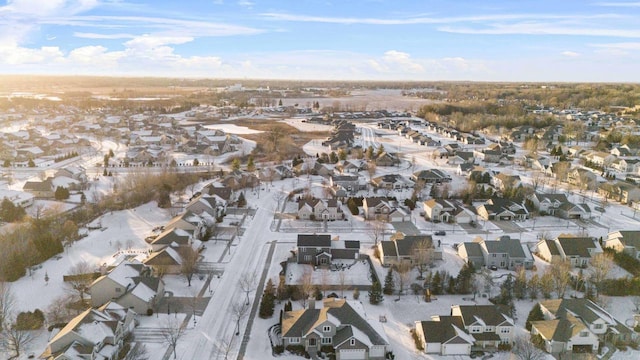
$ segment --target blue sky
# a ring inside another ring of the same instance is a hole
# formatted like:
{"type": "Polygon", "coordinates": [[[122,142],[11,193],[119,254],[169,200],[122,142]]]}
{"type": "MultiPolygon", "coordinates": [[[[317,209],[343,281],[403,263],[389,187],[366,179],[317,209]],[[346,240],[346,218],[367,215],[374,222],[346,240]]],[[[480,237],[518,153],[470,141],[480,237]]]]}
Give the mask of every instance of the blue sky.
{"type": "Polygon", "coordinates": [[[0,6],[0,74],[122,75],[131,76],[296,79],[530,81],[563,81],[640,82],[640,1],[630,0],[537,0],[497,1],[493,0],[215,0],[4,0],[0,6]]]}

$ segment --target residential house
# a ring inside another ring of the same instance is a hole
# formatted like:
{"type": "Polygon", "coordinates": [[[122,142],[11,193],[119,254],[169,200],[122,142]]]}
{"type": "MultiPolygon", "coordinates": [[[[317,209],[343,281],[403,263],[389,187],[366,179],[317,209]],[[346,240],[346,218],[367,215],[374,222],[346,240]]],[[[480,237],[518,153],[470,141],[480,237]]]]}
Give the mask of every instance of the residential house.
{"type": "Polygon", "coordinates": [[[473,242],[464,242],[458,245],[457,251],[459,256],[467,262],[472,262],[475,268],[488,267],[494,267],[511,270],[516,270],[521,267],[527,269],[533,268],[534,260],[532,255],[527,245],[523,244],[518,239],[513,239],[508,236],[502,236],[497,240],[484,240],[480,238],[476,238],[473,242]]]}
{"type": "Polygon", "coordinates": [[[182,229],[173,227],[163,230],[160,234],[151,240],[150,244],[153,252],[159,251],[169,246],[175,247],[178,246],[184,246],[191,245],[194,239],[192,233],[182,229]]]}
{"type": "Polygon", "coordinates": [[[360,190],[360,179],[358,175],[331,175],[329,178],[329,183],[331,187],[336,187],[338,186],[343,188],[349,193],[354,193],[360,190]]]}
{"type": "Polygon", "coordinates": [[[49,341],[45,350],[38,358],[49,360],[112,359],[117,359],[120,352],[124,345],[124,341],[132,332],[136,324],[135,319],[136,313],[131,309],[110,303],[98,309],[87,309],[71,320],[49,341]]]}
{"type": "Polygon", "coordinates": [[[512,200],[494,197],[476,208],[478,215],[478,217],[486,221],[493,220],[501,220],[505,221],[520,220],[524,220],[529,218],[529,211],[523,203],[518,203],[512,200]]]}
{"type": "Polygon", "coordinates": [[[617,252],[624,252],[637,259],[640,259],[640,230],[617,230],[609,233],[603,244],[605,248],[609,248],[614,250],[617,252]]]}
{"type": "Polygon", "coordinates": [[[412,174],[411,179],[415,182],[422,182],[428,184],[433,184],[448,183],[452,181],[451,176],[447,174],[443,171],[439,169],[430,169],[428,170],[423,170],[416,172],[412,174]]]}
{"type": "Polygon", "coordinates": [[[590,170],[582,168],[573,168],[567,173],[566,178],[567,182],[578,187],[582,189],[595,190],[597,189],[597,175],[590,170]]]}
{"type": "Polygon", "coordinates": [[[476,222],[476,217],[474,213],[464,207],[464,205],[457,201],[444,199],[431,199],[423,202],[423,207],[425,214],[425,218],[432,221],[437,221],[451,223],[462,223],[467,224],[476,222]]]}
{"type": "Polygon", "coordinates": [[[387,174],[371,179],[371,183],[378,189],[393,190],[408,189],[413,187],[414,183],[410,180],[399,174],[387,174]]]}
{"type": "Polygon", "coordinates": [[[224,215],[226,211],[227,205],[227,201],[216,195],[200,194],[193,197],[184,209],[197,215],[201,215],[206,212],[210,217],[218,218],[224,215]]]}
{"type": "Polygon", "coordinates": [[[612,183],[608,182],[600,184],[598,188],[598,193],[608,199],[619,202],[623,204],[630,204],[640,200],[640,188],[636,185],[621,181],[617,181],[612,183]]]}
{"type": "Polygon", "coordinates": [[[93,307],[98,307],[110,301],[114,302],[126,308],[130,308],[139,314],[147,314],[148,310],[153,310],[164,294],[164,282],[160,278],[153,276],[150,268],[137,261],[129,261],[125,260],[118,265],[106,274],[101,276],[95,280],[88,286],[88,292],[91,296],[91,303],[93,307]]]}
{"type": "Polygon", "coordinates": [[[383,153],[377,156],[375,160],[376,165],[379,166],[394,166],[399,164],[400,163],[400,159],[395,154],[391,154],[387,152],[383,152],[383,153]]]}
{"type": "Polygon", "coordinates": [[[562,234],[553,240],[541,240],[537,245],[538,255],[546,261],[551,262],[555,258],[570,261],[571,265],[577,267],[585,267],[591,261],[592,257],[603,252],[602,248],[596,239],[591,237],[580,237],[562,234]]]}
{"type": "Polygon", "coordinates": [[[450,316],[458,316],[462,318],[464,329],[475,339],[474,346],[480,348],[486,348],[495,349],[501,344],[513,344],[515,332],[515,325],[513,320],[497,305],[452,305],[450,316]]]}
{"type": "Polygon", "coordinates": [[[172,242],[172,244],[156,252],[151,253],[149,257],[143,261],[144,264],[152,268],[154,273],[160,276],[167,274],[180,274],[182,271],[184,261],[184,257],[188,251],[190,254],[186,256],[191,256],[193,249],[190,245],[178,245],[172,242]]]}
{"type": "Polygon", "coordinates": [[[167,231],[176,228],[186,231],[191,233],[194,239],[202,239],[207,230],[207,223],[212,220],[207,221],[207,213],[196,214],[190,211],[185,211],[185,212],[171,219],[164,227],[164,231],[167,231]]]}
{"type": "Polygon", "coordinates": [[[539,302],[542,311],[546,320],[561,318],[566,315],[570,314],[576,317],[592,332],[603,342],[607,341],[615,343],[619,341],[628,343],[637,339],[638,335],[631,329],[616,319],[606,310],[591,300],[584,298],[572,298],[570,299],[560,299],[544,300],[539,302]]]}
{"type": "Polygon", "coordinates": [[[535,209],[542,215],[555,215],[562,218],[569,219],[586,219],[591,217],[591,209],[586,203],[580,204],[574,204],[569,202],[565,194],[556,193],[554,194],[536,192],[529,197],[529,199],[535,209]]]}
{"type": "Polygon", "coordinates": [[[429,235],[406,235],[399,233],[390,238],[392,239],[378,242],[378,250],[380,255],[381,263],[386,266],[395,265],[405,262],[413,264],[416,253],[418,247],[427,246],[433,250],[433,260],[442,260],[443,256],[441,244],[440,240],[434,243],[433,238],[429,235]]]}
{"type": "Polygon", "coordinates": [[[310,199],[301,199],[298,203],[298,207],[297,218],[304,220],[315,220],[322,221],[327,220],[332,221],[344,218],[344,214],[341,208],[340,203],[335,199],[324,200],[315,198],[310,199]]]}
{"type": "Polygon", "coordinates": [[[638,336],[633,330],[616,319],[602,307],[587,298],[576,298],[574,299],[565,299],[545,300],[538,303],[546,320],[532,322],[532,335],[540,335],[544,342],[546,351],[555,355],[560,354],[571,356],[572,353],[592,353],[597,351],[600,343],[611,342],[615,344],[619,342],[626,343],[637,340],[638,336]]]}
{"type": "Polygon", "coordinates": [[[333,259],[347,259],[352,260],[359,259],[360,255],[360,242],[347,240],[331,239],[330,235],[324,234],[319,234],[307,235],[299,234],[297,240],[296,262],[300,264],[325,265],[330,264],[333,259]]]}
{"type": "Polygon", "coordinates": [[[388,220],[391,212],[397,208],[397,205],[395,201],[390,200],[385,197],[364,197],[363,202],[364,217],[369,220],[374,219],[379,219],[388,220]]]}
{"type": "Polygon", "coordinates": [[[366,318],[363,311],[356,310],[361,308],[360,304],[350,302],[344,299],[330,298],[318,303],[314,300],[310,300],[308,308],[284,312],[281,318],[281,331],[284,347],[302,345],[308,353],[316,353],[324,346],[332,347],[336,354],[336,359],[361,359],[382,360],[386,358],[388,343],[384,331],[380,326],[376,326],[376,321],[366,318]]]}
{"type": "Polygon", "coordinates": [[[356,174],[363,170],[367,169],[367,165],[366,161],[357,159],[348,159],[343,161],[342,161],[335,166],[336,170],[343,174],[356,174]]]}
{"type": "Polygon", "coordinates": [[[505,191],[507,189],[512,188],[516,188],[521,185],[522,181],[519,175],[513,175],[502,173],[498,173],[491,178],[491,183],[493,186],[501,191],[505,191]]]}
{"type": "Polygon", "coordinates": [[[28,192],[32,194],[38,198],[53,198],[54,196],[55,190],[53,186],[52,180],[54,179],[50,177],[43,181],[27,181],[23,186],[22,191],[28,192]]]}
{"type": "Polygon", "coordinates": [[[429,321],[415,321],[415,334],[417,341],[419,341],[425,353],[429,354],[446,355],[470,355],[472,346],[476,340],[465,331],[462,317],[458,316],[435,316],[429,321]]]}
{"type": "Polygon", "coordinates": [[[455,155],[449,157],[447,161],[448,164],[452,165],[469,164],[473,165],[475,163],[475,159],[474,154],[472,151],[457,151],[455,155]]]}

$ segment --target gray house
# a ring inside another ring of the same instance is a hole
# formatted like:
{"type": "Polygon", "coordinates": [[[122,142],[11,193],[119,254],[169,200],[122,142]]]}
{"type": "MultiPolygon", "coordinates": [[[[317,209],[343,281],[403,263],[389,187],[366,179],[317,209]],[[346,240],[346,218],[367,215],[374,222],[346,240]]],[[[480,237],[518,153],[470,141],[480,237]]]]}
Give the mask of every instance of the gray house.
{"type": "Polygon", "coordinates": [[[299,234],[297,242],[297,254],[296,256],[298,264],[329,265],[333,259],[358,259],[360,256],[360,242],[352,240],[332,240],[329,234],[316,235],[307,235],[299,234]]]}
{"type": "Polygon", "coordinates": [[[513,270],[522,267],[529,269],[533,268],[534,259],[528,247],[516,239],[512,239],[508,236],[502,236],[497,240],[483,240],[479,238],[471,242],[464,242],[458,246],[458,255],[466,261],[471,261],[476,268],[484,266],[513,270]]]}
{"type": "Polygon", "coordinates": [[[383,328],[374,328],[375,321],[364,317],[363,313],[358,312],[359,304],[351,304],[343,299],[331,298],[317,304],[315,300],[310,300],[308,308],[304,309],[284,312],[281,319],[281,330],[284,346],[295,345],[302,345],[307,352],[316,353],[321,347],[326,346],[332,347],[335,351],[337,360],[354,359],[385,359],[388,343],[383,328]]]}

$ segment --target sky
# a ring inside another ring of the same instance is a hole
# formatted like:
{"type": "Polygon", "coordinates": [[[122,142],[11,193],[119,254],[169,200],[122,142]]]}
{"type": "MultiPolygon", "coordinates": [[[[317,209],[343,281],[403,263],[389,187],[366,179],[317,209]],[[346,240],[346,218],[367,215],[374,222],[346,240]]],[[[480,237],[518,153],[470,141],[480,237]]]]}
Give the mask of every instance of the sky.
{"type": "Polygon", "coordinates": [[[612,82],[640,82],[640,1],[628,0],[508,0],[184,0],[0,0],[0,74],[35,74],[181,77],[196,78],[358,80],[425,80],[612,82]]]}

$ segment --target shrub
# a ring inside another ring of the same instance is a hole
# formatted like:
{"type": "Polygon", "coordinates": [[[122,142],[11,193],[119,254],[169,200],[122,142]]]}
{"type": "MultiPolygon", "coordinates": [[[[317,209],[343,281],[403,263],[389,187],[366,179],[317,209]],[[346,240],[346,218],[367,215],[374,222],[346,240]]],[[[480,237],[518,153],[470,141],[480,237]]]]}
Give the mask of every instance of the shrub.
{"type": "Polygon", "coordinates": [[[411,329],[410,331],[415,344],[417,350],[421,351],[425,350],[424,349],[423,345],[415,329],[411,329]]]}
{"type": "Polygon", "coordinates": [[[21,330],[36,330],[41,328],[44,324],[45,317],[41,310],[37,309],[32,312],[22,312],[18,314],[16,321],[16,329],[21,330]]]}
{"type": "Polygon", "coordinates": [[[147,313],[147,316],[152,316],[154,312],[153,309],[149,308],[146,313],[147,313]]]}

